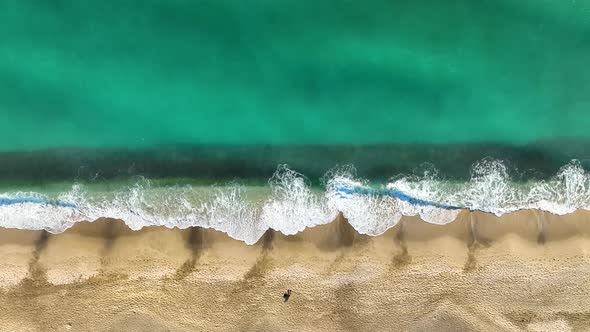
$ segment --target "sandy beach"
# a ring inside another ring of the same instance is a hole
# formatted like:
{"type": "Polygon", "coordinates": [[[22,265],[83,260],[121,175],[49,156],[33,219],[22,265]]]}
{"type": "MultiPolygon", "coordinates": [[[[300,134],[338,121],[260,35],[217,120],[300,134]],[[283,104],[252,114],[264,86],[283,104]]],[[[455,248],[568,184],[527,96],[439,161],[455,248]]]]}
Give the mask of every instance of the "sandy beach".
{"type": "Polygon", "coordinates": [[[153,227],[131,232],[121,221],[107,220],[79,223],[62,234],[8,229],[0,229],[0,331],[415,331],[590,331],[590,212],[581,211],[565,216],[556,216],[535,211],[522,211],[500,217],[463,211],[455,222],[442,226],[407,217],[383,235],[375,237],[360,235],[341,217],[330,224],[308,229],[293,237],[270,231],[255,245],[249,246],[216,231],[196,228],[182,230],[153,227]],[[288,302],[283,303],[282,294],[288,288],[294,292],[288,302]]]}
{"type": "Polygon", "coordinates": [[[144,0],[102,1],[0,0],[0,332],[283,332],[348,331],[387,332],[590,331],[590,0],[329,1],[325,0],[144,0]]]}

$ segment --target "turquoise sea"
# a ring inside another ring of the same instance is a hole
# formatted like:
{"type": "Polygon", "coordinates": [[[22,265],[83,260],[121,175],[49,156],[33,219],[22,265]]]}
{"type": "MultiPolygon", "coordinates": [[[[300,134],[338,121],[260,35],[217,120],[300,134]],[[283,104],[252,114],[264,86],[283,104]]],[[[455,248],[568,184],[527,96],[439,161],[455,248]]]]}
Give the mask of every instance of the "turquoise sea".
{"type": "Polygon", "coordinates": [[[428,222],[450,223],[459,208],[501,214],[529,207],[564,214],[590,206],[590,93],[590,0],[561,1],[539,0],[495,0],[411,1],[383,0],[269,1],[201,0],[49,1],[24,0],[0,2],[0,226],[61,231],[78,221],[106,217],[119,218],[135,229],[148,225],[212,227],[251,243],[269,227],[290,234],[331,220],[342,212],[357,230],[375,236],[395,224],[401,215],[419,215],[428,222]]]}

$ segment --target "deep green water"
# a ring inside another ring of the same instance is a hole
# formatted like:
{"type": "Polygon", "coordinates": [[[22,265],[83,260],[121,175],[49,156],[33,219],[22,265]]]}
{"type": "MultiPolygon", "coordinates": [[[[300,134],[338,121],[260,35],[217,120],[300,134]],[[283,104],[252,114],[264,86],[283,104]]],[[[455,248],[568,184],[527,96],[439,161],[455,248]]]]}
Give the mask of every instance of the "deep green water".
{"type": "Polygon", "coordinates": [[[0,1],[0,151],[19,151],[52,148],[153,148],[162,144],[206,145],[211,144],[356,144],[458,144],[491,142],[524,145],[564,138],[589,139],[590,131],[590,0],[474,0],[434,1],[265,0],[247,1],[229,0],[21,1],[0,1]]]}

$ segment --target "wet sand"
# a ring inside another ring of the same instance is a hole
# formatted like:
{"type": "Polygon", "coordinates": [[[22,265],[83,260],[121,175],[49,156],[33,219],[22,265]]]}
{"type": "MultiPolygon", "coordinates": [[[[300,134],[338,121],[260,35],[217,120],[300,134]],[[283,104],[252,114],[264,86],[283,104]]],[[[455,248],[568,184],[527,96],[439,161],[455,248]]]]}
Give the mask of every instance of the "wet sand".
{"type": "Polygon", "coordinates": [[[501,217],[463,211],[456,221],[444,226],[428,224],[416,218],[406,218],[378,238],[359,235],[342,217],[330,224],[309,229],[293,237],[270,231],[255,245],[248,246],[217,231],[195,228],[182,230],[151,227],[134,232],[117,220],[99,220],[92,223],[80,223],[61,234],[0,228],[0,331],[394,331],[589,331],[590,324],[590,212],[582,211],[566,216],[556,216],[536,211],[522,211],[501,217]],[[282,294],[288,287],[294,291],[288,302],[283,303],[282,294]]]}

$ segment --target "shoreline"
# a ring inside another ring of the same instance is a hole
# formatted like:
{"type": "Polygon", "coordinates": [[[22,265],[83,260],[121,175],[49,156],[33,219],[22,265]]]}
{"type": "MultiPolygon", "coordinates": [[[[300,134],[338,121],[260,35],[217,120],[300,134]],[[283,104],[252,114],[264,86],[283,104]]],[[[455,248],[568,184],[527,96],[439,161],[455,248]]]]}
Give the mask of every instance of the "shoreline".
{"type": "Polygon", "coordinates": [[[474,212],[475,225],[464,210],[455,222],[445,225],[428,224],[415,217],[407,217],[382,235],[374,237],[358,234],[342,216],[330,224],[310,228],[292,237],[269,230],[256,245],[249,246],[220,232],[203,228],[173,229],[151,226],[135,232],[116,219],[80,223],[60,234],[0,228],[0,302],[6,313],[0,320],[0,330],[21,331],[66,331],[167,330],[171,331],[218,330],[268,331],[365,330],[436,330],[502,331],[583,330],[589,327],[590,283],[587,279],[590,268],[590,211],[580,211],[568,216],[543,215],[541,229],[532,211],[521,211],[501,218],[474,212]],[[293,288],[293,295],[288,303],[282,303],[282,291],[293,288]]]}

